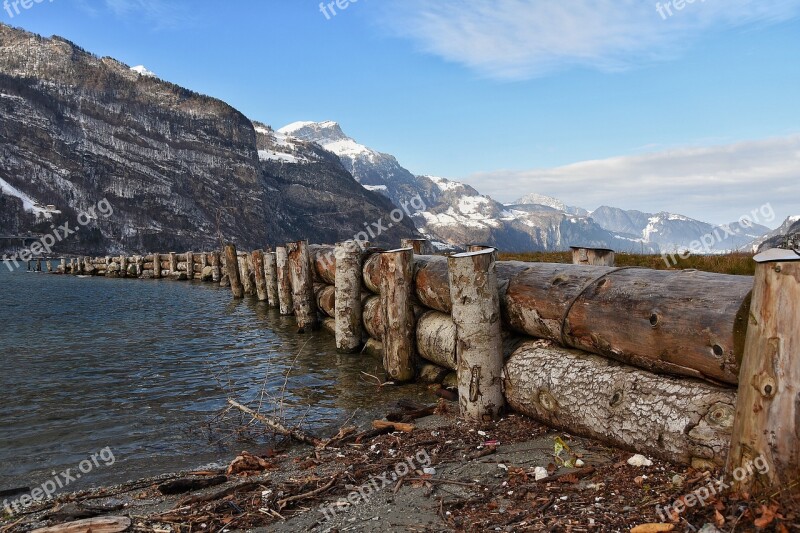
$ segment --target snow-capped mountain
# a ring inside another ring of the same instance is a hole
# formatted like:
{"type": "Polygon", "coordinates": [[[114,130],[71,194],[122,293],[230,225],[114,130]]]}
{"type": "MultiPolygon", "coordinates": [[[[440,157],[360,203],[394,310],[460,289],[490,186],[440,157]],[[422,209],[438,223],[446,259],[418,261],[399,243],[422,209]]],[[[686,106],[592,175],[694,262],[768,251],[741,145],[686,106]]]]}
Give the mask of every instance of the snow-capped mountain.
{"type": "Polygon", "coordinates": [[[158,76],[153,72],[149,70],[143,65],[139,65],[130,68],[130,70],[142,76],[154,78],[158,76]]]}
{"type": "Polygon", "coordinates": [[[717,226],[678,214],[663,212],[654,214],[633,210],[626,211],[618,208],[602,206],[590,214],[591,219],[620,238],[657,247],[663,252],[680,252],[696,248],[696,243],[702,243],[702,253],[722,253],[739,249],[770,230],[766,227],[758,224],[745,225],[735,222],[722,226],[717,226]]]}
{"type": "Polygon", "coordinates": [[[780,227],[756,239],[746,247],[747,251],[756,251],[760,252],[772,248],[777,248],[786,247],[788,238],[795,235],[800,234],[800,215],[795,215],[787,218],[780,227]]]}
{"type": "Polygon", "coordinates": [[[508,205],[542,205],[573,215],[585,216],[590,213],[585,209],[580,207],[568,206],[562,201],[556,198],[536,193],[530,193],[518,199],[512,204],[505,204],[508,205]]]}

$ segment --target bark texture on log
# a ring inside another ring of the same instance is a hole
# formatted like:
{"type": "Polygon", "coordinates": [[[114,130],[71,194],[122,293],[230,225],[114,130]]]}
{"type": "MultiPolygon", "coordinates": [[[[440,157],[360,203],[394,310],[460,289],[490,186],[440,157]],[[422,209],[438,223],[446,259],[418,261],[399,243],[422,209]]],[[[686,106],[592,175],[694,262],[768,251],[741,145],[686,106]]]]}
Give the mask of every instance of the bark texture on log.
{"type": "Polygon", "coordinates": [[[230,285],[234,298],[244,298],[244,289],[239,277],[239,265],[237,251],[233,244],[227,244],[225,247],[225,254],[226,274],[230,282],[230,285]]]}
{"type": "Polygon", "coordinates": [[[731,476],[739,469],[745,469],[758,459],[757,468],[750,469],[755,475],[733,476],[735,487],[757,496],[767,496],[778,490],[789,490],[800,495],[800,489],[796,485],[800,477],[800,324],[800,261],[791,261],[758,263],[757,267],[744,354],[741,369],[736,416],[726,472],[731,476]]]}
{"type": "Polygon", "coordinates": [[[383,343],[380,341],[373,338],[368,338],[363,349],[363,353],[372,356],[380,358],[382,360],[384,356],[383,343]]]}
{"type": "Polygon", "coordinates": [[[362,324],[363,312],[361,299],[362,285],[362,250],[356,241],[348,241],[342,243],[338,243],[335,249],[335,283],[334,292],[336,328],[335,334],[337,349],[343,352],[351,353],[359,350],[362,345],[363,328],[362,324]]]}
{"type": "Polygon", "coordinates": [[[154,252],[152,261],[154,266],[153,267],[153,278],[157,279],[161,277],[161,267],[160,269],[161,259],[160,254],[154,252]]]}
{"type": "Polygon", "coordinates": [[[238,256],[238,261],[240,273],[240,280],[244,289],[244,293],[247,295],[256,295],[256,289],[253,274],[253,270],[251,262],[250,255],[246,253],[240,253],[238,256]]]}
{"type": "Polygon", "coordinates": [[[278,284],[276,253],[274,252],[265,254],[264,260],[265,268],[265,274],[268,302],[271,307],[279,307],[278,284]]]}
{"type": "Polygon", "coordinates": [[[212,252],[211,256],[212,278],[212,282],[220,282],[222,277],[221,270],[221,263],[220,256],[219,252],[212,252]]]}
{"type": "Polygon", "coordinates": [[[383,314],[381,308],[381,301],[379,296],[371,296],[363,302],[363,325],[369,337],[381,342],[383,341],[383,314]]]}
{"type": "Polygon", "coordinates": [[[428,311],[418,319],[416,331],[417,347],[419,355],[426,360],[454,371],[457,367],[456,344],[456,327],[450,315],[436,311],[428,311]]]}
{"type": "Polygon", "coordinates": [[[505,406],[502,388],[503,352],[501,329],[501,317],[495,261],[495,249],[454,255],[448,258],[453,323],[456,328],[456,344],[460,415],[472,420],[497,419],[505,406]]]}
{"type": "Polygon", "coordinates": [[[373,254],[365,260],[363,268],[363,279],[365,287],[374,294],[380,294],[380,254],[373,254]]]}
{"type": "Polygon", "coordinates": [[[332,285],[320,284],[315,286],[315,293],[318,309],[325,313],[328,317],[335,318],[336,316],[335,310],[336,306],[335,298],[336,292],[336,287],[332,285]]]}
{"type": "Polygon", "coordinates": [[[416,256],[419,255],[430,255],[434,253],[433,247],[427,239],[413,238],[401,239],[401,248],[411,248],[416,256]]]}
{"type": "Polygon", "coordinates": [[[324,245],[310,245],[309,250],[314,266],[314,275],[317,280],[331,285],[335,284],[336,266],[337,257],[335,253],[335,247],[324,245]]]}
{"type": "Polygon", "coordinates": [[[284,247],[276,247],[276,270],[279,300],[280,315],[290,315],[294,313],[294,308],[292,298],[292,291],[290,269],[289,269],[287,249],[284,247]]]}
{"type": "Polygon", "coordinates": [[[380,253],[380,269],[381,273],[380,298],[383,321],[384,367],[390,379],[400,383],[414,379],[416,354],[414,333],[415,321],[412,301],[413,279],[413,251],[409,248],[380,253]]]}
{"type": "Polygon", "coordinates": [[[251,255],[254,274],[257,297],[259,301],[268,301],[266,278],[265,277],[264,258],[264,254],[263,250],[254,250],[251,255]]]}
{"type": "Polygon", "coordinates": [[[538,340],[525,343],[508,359],[505,370],[505,396],[512,408],[541,422],[574,434],[597,439],[618,446],[679,463],[705,463],[724,464],[729,444],[734,415],[735,391],[694,380],[661,376],[619,364],[601,357],[558,347],[553,342],[538,340]]]}
{"type": "Polygon", "coordinates": [[[295,316],[300,330],[315,329],[317,325],[316,306],[313,290],[313,283],[311,270],[311,263],[307,241],[298,241],[286,244],[286,248],[288,256],[295,316]]]}

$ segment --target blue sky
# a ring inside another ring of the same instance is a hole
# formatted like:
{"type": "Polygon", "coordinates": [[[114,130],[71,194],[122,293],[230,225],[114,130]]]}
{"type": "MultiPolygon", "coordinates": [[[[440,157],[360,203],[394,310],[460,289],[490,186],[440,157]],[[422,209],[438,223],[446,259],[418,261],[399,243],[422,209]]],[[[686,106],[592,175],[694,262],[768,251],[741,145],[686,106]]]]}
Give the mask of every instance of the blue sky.
{"type": "Polygon", "coordinates": [[[0,10],[0,21],[48,36],[56,33],[97,54],[112,56],[131,65],[142,64],[165,79],[224,100],[250,117],[278,127],[299,120],[335,120],[357,141],[395,156],[411,171],[459,179],[504,202],[533,191],[558,196],[568,203],[592,209],[602,204],[651,211],[667,210],[718,223],[729,222],[769,202],[780,219],[800,213],[800,0],[696,0],[677,9],[678,0],[655,2],[648,0],[361,0],[325,17],[317,0],[234,0],[44,0],[12,16],[0,10]]]}

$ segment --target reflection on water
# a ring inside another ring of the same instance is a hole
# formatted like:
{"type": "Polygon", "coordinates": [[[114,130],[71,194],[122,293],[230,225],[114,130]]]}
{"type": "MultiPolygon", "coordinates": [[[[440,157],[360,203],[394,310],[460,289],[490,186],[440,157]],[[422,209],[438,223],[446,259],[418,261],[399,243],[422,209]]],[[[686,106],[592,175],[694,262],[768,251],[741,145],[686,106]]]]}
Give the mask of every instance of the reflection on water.
{"type": "Polygon", "coordinates": [[[11,272],[0,267],[0,488],[38,485],[54,472],[71,468],[90,455],[110,445],[117,460],[112,467],[97,469],[74,486],[117,482],[224,461],[249,443],[227,443],[222,449],[198,429],[223,408],[231,394],[243,402],[257,401],[265,390],[263,412],[271,413],[280,397],[289,422],[303,421],[309,431],[323,436],[334,433],[357,410],[356,421],[384,414],[386,407],[400,396],[421,396],[420,401],[433,401],[421,386],[386,388],[378,394],[375,384],[363,378],[361,371],[382,376],[380,361],[369,356],[336,354],[333,339],[325,332],[297,336],[294,321],[252,299],[233,302],[229,290],[207,284],[153,280],[122,280],[11,272]]]}

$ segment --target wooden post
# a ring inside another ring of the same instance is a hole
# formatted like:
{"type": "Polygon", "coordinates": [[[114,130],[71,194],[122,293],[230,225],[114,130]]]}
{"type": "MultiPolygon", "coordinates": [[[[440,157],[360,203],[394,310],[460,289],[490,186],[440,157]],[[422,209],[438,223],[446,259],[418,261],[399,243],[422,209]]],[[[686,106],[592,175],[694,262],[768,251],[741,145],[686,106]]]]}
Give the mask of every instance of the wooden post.
{"type": "Polygon", "coordinates": [[[226,274],[229,279],[233,297],[237,299],[244,297],[244,288],[240,280],[239,271],[239,265],[237,252],[235,246],[232,244],[226,244],[224,249],[226,269],[226,274]]]}
{"type": "Polygon", "coordinates": [[[46,263],[46,268],[48,273],[52,273],[53,269],[51,260],[47,260],[46,263]]]}
{"type": "Polygon", "coordinates": [[[194,278],[194,253],[190,251],[186,253],[187,275],[187,279],[191,282],[194,278]]]}
{"type": "Polygon", "coordinates": [[[411,381],[415,375],[416,350],[415,341],[415,318],[412,305],[414,249],[407,248],[380,253],[380,303],[383,321],[384,367],[390,379],[397,382],[411,381]]]}
{"type": "Polygon", "coordinates": [[[278,284],[276,257],[276,252],[265,253],[264,262],[264,268],[268,302],[271,307],[279,307],[278,284]]]}
{"type": "Polygon", "coordinates": [[[615,254],[613,250],[607,249],[572,246],[571,248],[573,257],[573,264],[589,265],[596,266],[607,266],[611,267],[615,266],[615,254]]]}
{"type": "Polygon", "coordinates": [[[503,353],[499,296],[495,262],[495,250],[490,248],[485,250],[454,255],[448,258],[449,276],[453,318],[456,328],[457,338],[456,349],[460,412],[466,418],[474,420],[495,419],[499,417],[505,404],[502,387],[503,353]]]}
{"type": "Polygon", "coordinates": [[[252,260],[257,296],[259,301],[268,301],[266,278],[265,280],[264,255],[263,250],[254,250],[252,253],[252,260]]]}
{"type": "Polygon", "coordinates": [[[465,247],[467,252],[477,252],[489,249],[497,250],[495,248],[487,245],[477,244],[467,244],[465,247]]]}
{"type": "Polygon", "coordinates": [[[162,271],[161,264],[161,254],[153,252],[153,279],[157,279],[161,278],[162,271]]]}
{"type": "Polygon", "coordinates": [[[336,264],[335,289],[335,333],[337,349],[344,352],[351,353],[359,350],[362,344],[362,329],[363,331],[361,292],[362,284],[362,252],[357,242],[353,241],[348,241],[337,244],[335,250],[336,264]]]}
{"type": "Polygon", "coordinates": [[[291,278],[292,294],[295,315],[300,332],[304,332],[306,328],[315,329],[317,325],[316,307],[313,289],[313,281],[308,243],[304,241],[287,243],[286,249],[288,256],[289,269],[291,278]]]}
{"type": "Polygon", "coordinates": [[[120,276],[124,278],[126,278],[128,274],[128,260],[127,256],[123,255],[120,258],[120,276]]]}
{"type": "Polygon", "coordinates": [[[40,258],[39,257],[36,261],[36,272],[42,272],[42,259],[40,258]]]}
{"type": "Polygon", "coordinates": [[[174,252],[170,252],[169,255],[169,276],[171,276],[178,272],[177,261],[177,254],[174,252]]]}
{"type": "Polygon", "coordinates": [[[291,278],[289,270],[287,249],[284,247],[276,247],[276,271],[279,301],[280,315],[291,315],[294,311],[294,307],[292,299],[292,295],[291,278]]]}
{"type": "Polygon", "coordinates": [[[244,294],[249,295],[255,295],[256,291],[252,275],[252,271],[249,259],[249,254],[245,253],[239,253],[237,257],[240,280],[244,290],[244,294]]]}
{"type": "Polygon", "coordinates": [[[221,269],[220,265],[221,261],[219,252],[215,251],[211,253],[212,278],[212,282],[220,283],[222,276],[221,269]]]}
{"type": "Polygon", "coordinates": [[[432,255],[432,247],[430,243],[427,239],[408,238],[406,239],[401,239],[401,248],[411,248],[415,255],[432,255]]]}
{"type": "Polygon", "coordinates": [[[733,488],[758,496],[767,496],[779,490],[800,494],[800,327],[797,322],[800,315],[800,256],[793,251],[773,249],[756,256],[757,264],[743,358],[741,365],[736,411],[726,473],[733,479],[733,488]]]}
{"type": "Polygon", "coordinates": [[[60,271],[63,275],[64,274],[67,272],[66,260],[65,258],[61,258],[60,261],[60,271]]]}

